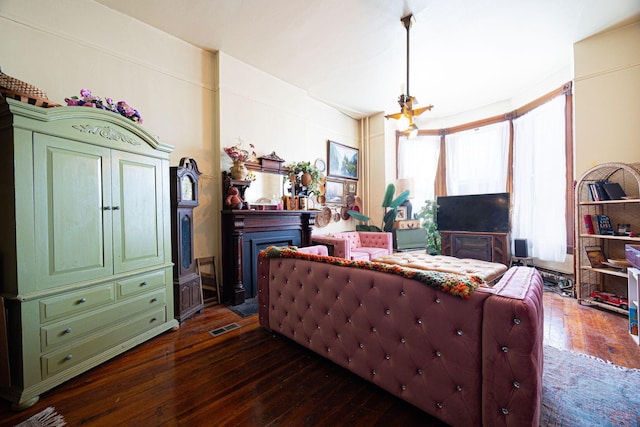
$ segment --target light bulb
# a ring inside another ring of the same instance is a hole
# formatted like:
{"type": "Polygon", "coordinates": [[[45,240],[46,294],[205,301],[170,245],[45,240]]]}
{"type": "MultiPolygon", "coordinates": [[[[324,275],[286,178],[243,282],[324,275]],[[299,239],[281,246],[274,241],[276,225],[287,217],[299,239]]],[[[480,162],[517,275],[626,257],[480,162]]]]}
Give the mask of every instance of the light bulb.
{"type": "Polygon", "coordinates": [[[397,124],[397,129],[402,132],[404,132],[408,129],[411,124],[409,118],[404,114],[398,119],[397,124]]]}

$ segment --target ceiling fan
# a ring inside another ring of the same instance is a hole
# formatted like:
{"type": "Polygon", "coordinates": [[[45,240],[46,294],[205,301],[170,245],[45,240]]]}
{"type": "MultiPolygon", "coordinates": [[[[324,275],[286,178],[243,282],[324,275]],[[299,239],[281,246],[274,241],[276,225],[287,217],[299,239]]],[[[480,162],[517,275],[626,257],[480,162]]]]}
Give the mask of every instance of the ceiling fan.
{"type": "Polygon", "coordinates": [[[411,14],[400,19],[406,30],[406,94],[401,94],[398,99],[398,103],[402,110],[398,113],[386,115],[385,118],[399,119],[398,128],[409,137],[417,135],[418,129],[414,122],[414,117],[418,116],[424,112],[432,109],[434,105],[429,105],[421,108],[413,109],[413,105],[418,103],[415,97],[411,96],[409,91],[410,59],[410,30],[415,17],[411,14]]]}

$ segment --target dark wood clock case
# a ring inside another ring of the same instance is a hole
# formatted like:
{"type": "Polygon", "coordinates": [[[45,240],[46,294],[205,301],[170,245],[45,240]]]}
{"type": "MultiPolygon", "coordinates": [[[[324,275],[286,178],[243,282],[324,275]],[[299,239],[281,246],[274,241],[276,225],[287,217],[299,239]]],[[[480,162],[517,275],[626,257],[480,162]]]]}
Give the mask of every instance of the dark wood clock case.
{"type": "Polygon", "coordinates": [[[171,224],[173,273],[175,318],[181,322],[197,312],[202,310],[204,306],[200,275],[196,271],[196,264],[194,254],[193,231],[193,209],[198,206],[198,180],[200,173],[195,160],[184,156],[177,167],[170,167],[171,224]]]}

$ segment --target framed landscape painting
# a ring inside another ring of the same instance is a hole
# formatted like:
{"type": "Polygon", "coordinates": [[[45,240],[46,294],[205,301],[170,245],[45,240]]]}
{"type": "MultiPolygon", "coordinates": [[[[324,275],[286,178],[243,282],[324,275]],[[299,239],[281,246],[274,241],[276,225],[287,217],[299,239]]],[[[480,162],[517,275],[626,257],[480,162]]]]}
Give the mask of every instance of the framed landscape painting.
{"type": "Polygon", "coordinates": [[[328,176],[343,178],[358,180],[358,161],[359,149],[351,147],[329,140],[328,143],[328,176]]]}
{"type": "Polygon", "coordinates": [[[325,195],[325,199],[327,204],[345,204],[344,182],[335,180],[327,179],[325,185],[326,192],[325,195]]]}

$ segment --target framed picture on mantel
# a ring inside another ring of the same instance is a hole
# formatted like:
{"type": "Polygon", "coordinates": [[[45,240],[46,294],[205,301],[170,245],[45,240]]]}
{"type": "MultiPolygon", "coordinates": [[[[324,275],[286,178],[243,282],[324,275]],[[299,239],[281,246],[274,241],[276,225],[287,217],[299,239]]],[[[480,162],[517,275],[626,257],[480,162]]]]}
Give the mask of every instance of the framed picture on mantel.
{"type": "Polygon", "coordinates": [[[328,143],[328,176],[358,180],[359,158],[359,149],[351,147],[329,140],[328,143]]]}

